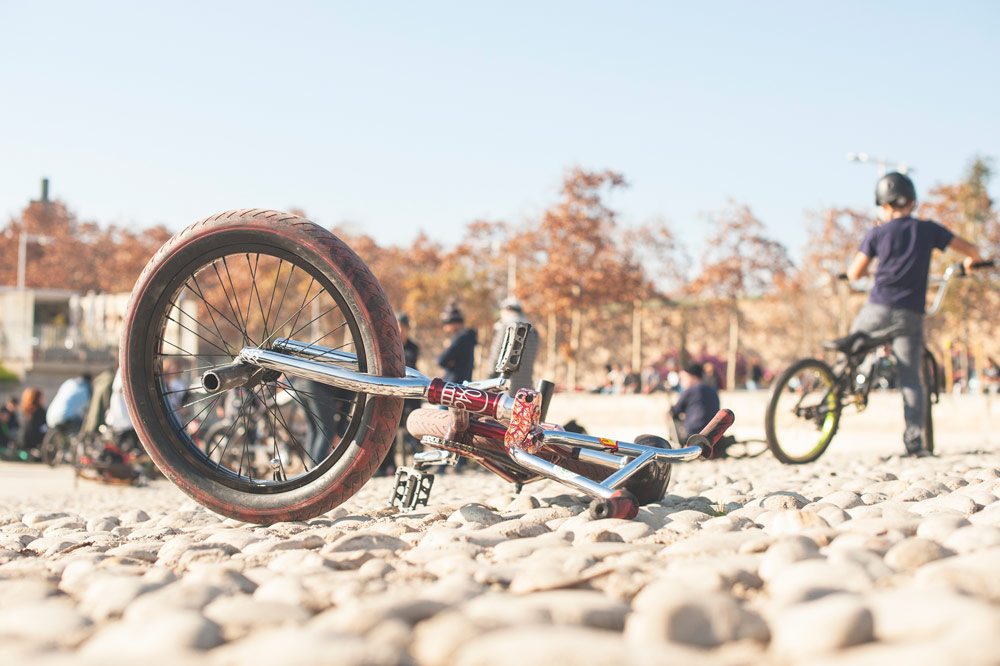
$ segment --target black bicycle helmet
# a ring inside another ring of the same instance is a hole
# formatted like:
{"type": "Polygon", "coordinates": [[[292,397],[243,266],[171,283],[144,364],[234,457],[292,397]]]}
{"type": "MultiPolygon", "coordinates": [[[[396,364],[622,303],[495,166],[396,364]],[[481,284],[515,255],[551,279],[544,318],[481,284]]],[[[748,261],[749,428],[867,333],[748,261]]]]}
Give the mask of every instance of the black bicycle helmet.
{"type": "Polygon", "coordinates": [[[880,206],[887,204],[894,208],[902,208],[916,200],[915,186],[910,178],[902,173],[893,172],[884,176],[878,181],[876,189],[876,205],[880,206]]]}

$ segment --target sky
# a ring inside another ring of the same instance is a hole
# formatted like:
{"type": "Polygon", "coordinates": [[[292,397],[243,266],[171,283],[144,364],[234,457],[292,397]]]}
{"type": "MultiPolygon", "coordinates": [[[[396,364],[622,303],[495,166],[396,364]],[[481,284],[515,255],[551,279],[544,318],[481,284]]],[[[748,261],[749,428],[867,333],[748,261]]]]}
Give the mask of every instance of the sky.
{"type": "Polygon", "coordinates": [[[102,2],[0,0],[0,220],[17,214],[39,191],[41,177],[51,178],[51,192],[84,219],[136,227],[163,224],[174,231],[215,212],[235,208],[301,208],[323,225],[348,224],[383,243],[406,244],[421,230],[443,243],[453,242],[472,219],[531,221],[557,200],[561,177],[570,166],[621,171],[631,186],[609,199],[625,225],[665,219],[697,257],[709,232],[708,217],[732,199],[746,204],[795,255],[802,249],[808,214],[833,205],[871,209],[877,167],[848,161],[845,154],[860,151],[913,165],[918,191],[960,178],[973,155],[1000,156],[1000,3],[992,2],[436,2],[102,2]]]}

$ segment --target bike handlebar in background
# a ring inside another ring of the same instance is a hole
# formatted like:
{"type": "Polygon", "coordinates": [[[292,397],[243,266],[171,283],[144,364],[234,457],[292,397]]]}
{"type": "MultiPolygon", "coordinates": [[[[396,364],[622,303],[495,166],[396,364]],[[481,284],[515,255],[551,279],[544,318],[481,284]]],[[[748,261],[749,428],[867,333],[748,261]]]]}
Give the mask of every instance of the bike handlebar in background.
{"type": "MultiPolygon", "coordinates": [[[[933,316],[939,311],[942,305],[950,283],[954,277],[963,277],[968,275],[963,262],[958,262],[950,265],[945,270],[943,276],[935,281],[938,285],[938,290],[933,303],[926,314],[933,316]]],[[[995,266],[995,259],[991,259],[973,263],[971,267],[975,269],[982,268],[986,268],[995,266]]]]}
{"type": "MultiPolygon", "coordinates": [[[[971,269],[978,269],[995,267],[996,263],[996,259],[990,259],[977,262],[973,262],[971,265],[971,269]]],[[[964,264],[957,265],[961,266],[962,274],[966,274],[964,264]]]]}

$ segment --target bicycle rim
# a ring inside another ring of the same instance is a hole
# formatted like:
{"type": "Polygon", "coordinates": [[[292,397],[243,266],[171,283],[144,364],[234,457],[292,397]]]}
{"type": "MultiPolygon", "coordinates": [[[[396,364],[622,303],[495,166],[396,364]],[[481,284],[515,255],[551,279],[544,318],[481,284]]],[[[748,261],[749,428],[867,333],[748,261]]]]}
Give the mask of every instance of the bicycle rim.
{"type": "Polygon", "coordinates": [[[828,446],[836,432],[839,419],[839,398],[834,377],[825,364],[809,362],[794,366],[773,393],[768,415],[769,423],[769,443],[777,456],[785,462],[799,463],[812,461],[819,457],[828,446]]]}
{"type": "Polygon", "coordinates": [[[365,395],[334,389],[286,376],[271,376],[251,386],[208,394],[199,381],[205,371],[231,363],[244,345],[268,349],[278,338],[285,337],[356,354],[360,372],[367,368],[358,322],[340,293],[321,272],[283,248],[260,243],[241,243],[205,253],[179,274],[154,314],[153,400],[159,420],[174,432],[182,444],[181,453],[211,478],[237,490],[255,493],[281,492],[305,485],[324,473],[339,458],[356,433],[364,407],[365,395]],[[303,423],[326,424],[334,411],[341,425],[330,437],[329,451],[320,452],[311,447],[303,423]]]}

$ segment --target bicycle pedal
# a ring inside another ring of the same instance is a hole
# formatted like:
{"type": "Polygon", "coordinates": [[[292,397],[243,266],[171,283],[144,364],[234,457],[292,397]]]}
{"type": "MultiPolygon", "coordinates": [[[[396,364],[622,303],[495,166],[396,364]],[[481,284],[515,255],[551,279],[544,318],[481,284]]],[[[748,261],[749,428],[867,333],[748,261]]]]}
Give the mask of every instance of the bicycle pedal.
{"type": "Polygon", "coordinates": [[[388,506],[398,507],[401,511],[408,512],[427,505],[435,474],[425,472],[409,467],[400,467],[396,472],[393,492],[388,506]]]}

